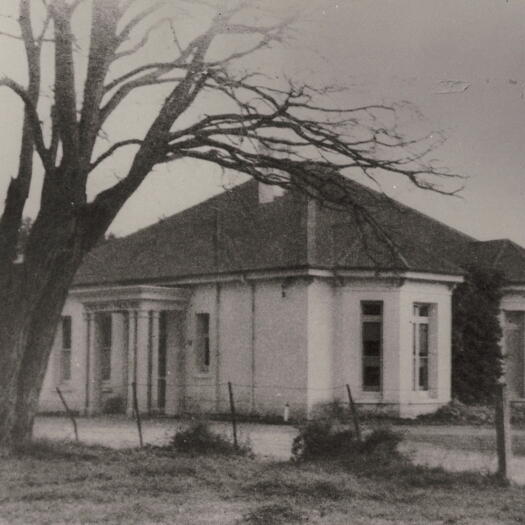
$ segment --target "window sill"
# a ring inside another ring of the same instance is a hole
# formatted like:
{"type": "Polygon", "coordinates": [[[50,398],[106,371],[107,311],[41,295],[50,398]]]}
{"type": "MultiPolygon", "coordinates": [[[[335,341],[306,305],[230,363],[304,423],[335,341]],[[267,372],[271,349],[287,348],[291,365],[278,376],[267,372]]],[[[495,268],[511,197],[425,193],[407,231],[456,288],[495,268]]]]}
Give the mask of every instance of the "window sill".
{"type": "Polygon", "coordinates": [[[430,392],[430,390],[412,390],[410,395],[411,401],[421,401],[428,402],[429,399],[431,399],[430,392]]]}
{"type": "Polygon", "coordinates": [[[379,403],[382,399],[382,393],[379,391],[358,391],[355,400],[356,402],[373,403],[379,403]]]}

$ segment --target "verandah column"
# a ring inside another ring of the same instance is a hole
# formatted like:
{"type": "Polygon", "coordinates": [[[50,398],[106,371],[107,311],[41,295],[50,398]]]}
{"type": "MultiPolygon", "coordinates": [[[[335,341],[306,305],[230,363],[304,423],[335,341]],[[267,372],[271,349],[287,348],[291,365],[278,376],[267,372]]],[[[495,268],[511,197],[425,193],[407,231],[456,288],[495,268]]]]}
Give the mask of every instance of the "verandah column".
{"type": "Polygon", "coordinates": [[[137,364],[136,360],[137,348],[137,320],[138,312],[135,310],[128,310],[128,364],[127,385],[128,389],[127,400],[127,412],[128,416],[133,416],[133,384],[137,379],[137,364]]]}
{"type": "Polygon", "coordinates": [[[87,415],[91,416],[99,413],[101,400],[101,382],[100,359],[100,349],[97,325],[97,317],[95,313],[91,312],[87,315],[88,323],[88,346],[87,350],[88,360],[88,376],[86,384],[87,392],[87,415]]]}
{"type": "Polygon", "coordinates": [[[138,408],[141,413],[149,412],[148,399],[148,394],[150,383],[150,353],[149,351],[151,342],[150,335],[150,312],[145,310],[138,310],[137,314],[136,351],[135,355],[136,361],[136,376],[137,392],[138,408]]]}
{"type": "Polygon", "coordinates": [[[158,412],[159,408],[158,388],[159,370],[159,325],[160,311],[152,311],[150,314],[150,328],[151,332],[150,337],[150,351],[149,382],[150,386],[149,395],[149,404],[150,411],[158,412]]]}

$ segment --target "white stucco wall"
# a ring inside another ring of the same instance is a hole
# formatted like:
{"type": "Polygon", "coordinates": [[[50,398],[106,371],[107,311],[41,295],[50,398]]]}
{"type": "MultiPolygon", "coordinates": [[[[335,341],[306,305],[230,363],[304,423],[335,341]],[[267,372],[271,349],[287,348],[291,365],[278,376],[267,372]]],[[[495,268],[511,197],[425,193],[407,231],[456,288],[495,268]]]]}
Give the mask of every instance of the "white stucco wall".
{"type": "Polygon", "coordinates": [[[232,382],[236,407],[239,412],[282,413],[286,403],[290,404],[291,412],[304,411],[306,406],[307,366],[307,316],[308,290],[306,281],[302,280],[290,284],[283,289],[281,280],[245,282],[240,280],[216,285],[196,285],[187,311],[186,380],[186,406],[189,411],[214,411],[227,412],[229,408],[227,382],[232,382]],[[197,313],[209,313],[211,360],[209,372],[203,375],[196,366],[195,330],[195,317],[197,313]]]}
{"type": "Polygon", "coordinates": [[[337,308],[337,294],[332,282],[325,279],[315,279],[308,285],[307,320],[308,386],[307,397],[308,408],[310,412],[320,403],[324,403],[332,401],[337,393],[334,389],[337,385],[333,383],[334,375],[334,367],[336,362],[334,353],[335,331],[337,308]]]}
{"type": "Polygon", "coordinates": [[[451,344],[451,290],[447,284],[394,279],[390,281],[374,279],[375,280],[347,281],[335,291],[336,306],[334,334],[334,384],[336,395],[341,400],[348,400],[343,386],[349,383],[355,401],[362,405],[379,405],[407,417],[434,410],[450,400],[451,344]],[[365,392],[362,387],[362,332],[361,303],[366,301],[379,301],[383,302],[382,337],[383,352],[382,375],[382,388],[380,392],[365,392]],[[414,303],[427,303],[432,305],[432,314],[430,322],[430,373],[436,375],[436,388],[425,392],[413,390],[412,333],[412,308],[414,303]]]}
{"type": "Polygon", "coordinates": [[[451,385],[451,308],[452,290],[447,284],[406,281],[400,290],[400,318],[399,322],[400,334],[400,416],[409,417],[420,413],[429,412],[450,401],[451,385]],[[429,320],[430,382],[430,389],[426,391],[414,391],[412,387],[412,307],[414,303],[426,303],[431,305],[431,316],[429,320]]]}
{"type": "Polygon", "coordinates": [[[86,362],[86,337],[87,337],[82,304],[73,298],[68,297],[62,314],[71,316],[72,320],[71,365],[71,380],[64,382],[60,380],[61,374],[61,329],[59,325],[54,344],[40,397],[40,411],[47,412],[64,411],[63,406],[56,392],[56,386],[60,388],[71,410],[83,411],[85,400],[86,362]]]}
{"type": "MultiPolygon", "coordinates": [[[[229,408],[227,382],[232,382],[238,412],[282,415],[287,403],[292,415],[304,415],[318,404],[336,399],[347,401],[345,385],[349,383],[355,401],[363,405],[381,405],[405,416],[432,410],[450,400],[451,289],[444,283],[379,278],[334,280],[320,277],[274,278],[229,281],[218,284],[194,284],[184,309],[168,315],[168,376],[166,413],[174,415],[184,412],[227,412],[229,408]],[[367,392],[362,389],[362,325],[361,304],[365,301],[383,302],[382,327],[382,389],[378,392],[367,392]],[[428,391],[414,391],[412,387],[412,307],[415,302],[432,304],[430,335],[432,388],[428,391]],[[195,318],[198,313],[209,313],[210,366],[207,372],[198,369],[195,339],[196,331],[195,318]]],[[[72,316],[72,379],[61,385],[59,380],[60,336],[56,341],[41,396],[41,411],[63,410],[54,387],[59,385],[72,409],[81,411],[85,409],[86,353],[87,334],[83,305],[73,296],[69,297],[63,314],[72,316]]],[[[113,314],[114,339],[112,381],[102,389],[102,398],[126,394],[125,385],[132,381],[127,346],[134,348],[132,329],[125,325],[122,314],[113,314]]],[[[137,325],[139,357],[136,380],[139,386],[139,403],[141,410],[147,411],[148,363],[147,359],[149,315],[164,308],[159,302],[142,300],[137,325]]],[[[157,391],[156,381],[151,381],[151,396],[155,398],[157,391]]],[[[155,331],[150,336],[153,345],[157,344],[159,332],[155,331]]]]}
{"type": "Polygon", "coordinates": [[[335,332],[336,364],[334,368],[334,386],[339,387],[336,392],[336,397],[347,402],[345,385],[349,383],[355,401],[364,404],[369,404],[397,402],[397,395],[399,379],[398,363],[396,358],[399,344],[399,288],[397,283],[374,280],[346,281],[336,292],[337,311],[335,332]],[[382,381],[383,387],[382,392],[374,392],[364,391],[362,387],[362,332],[361,303],[365,301],[383,301],[383,326],[382,330],[383,354],[383,369],[388,370],[388,374],[383,373],[382,381]]]}
{"type": "Polygon", "coordinates": [[[185,407],[187,411],[194,412],[198,411],[207,412],[212,412],[221,407],[216,406],[218,370],[220,370],[220,358],[217,354],[217,295],[218,291],[216,285],[198,285],[193,288],[192,295],[186,311],[186,332],[184,380],[185,384],[185,407]],[[204,373],[198,369],[196,353],[196,326],[195,317],[197,313],[208,313],[210,317],[209,329],[210,345],[210,366],[208,372],[204,373]]]}
{"type": "Polygon", "coordinates": [[[283,288],[283,281],[260,281],[256,283],[255,292],[256,331],[255,338],[255,371],[256,409],[262,412],[283,413],[284,405],[288,404],[292,414],[306,411],[306,393],[308,369],[307,350],[307,322],[308,282],[302,279],[287,282],[283,288]]]}

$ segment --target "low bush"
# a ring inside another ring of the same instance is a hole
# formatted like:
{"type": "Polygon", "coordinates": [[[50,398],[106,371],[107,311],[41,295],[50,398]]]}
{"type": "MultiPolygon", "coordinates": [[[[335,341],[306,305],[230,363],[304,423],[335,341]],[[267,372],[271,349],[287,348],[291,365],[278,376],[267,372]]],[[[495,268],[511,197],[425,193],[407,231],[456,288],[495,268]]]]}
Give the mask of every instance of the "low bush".
{"type": "Polygon", "coordinates": [[[317,419],[308,422],[299,429],[299,433],[294,440],[292,444],[292,459],[296,461],[341,456],[350,453],[355,449],[356,441],[354,436],[351,430],[339,427],[329,420],[321,420],[317,419]]]}
{"type": "Polygon", "coordinates": [[[121,414],[125,413],[126,409],[126,404],[124,398],[121,396],[113,396],[106,399],[103,406],[103,414],[121,414]]]}
{"type": "Polygon", "coordinates": [[[193,421],[187,429],[178,432],[172,437],[169,447],[178,451],[193,454],[247,455],[251,454],[250,447],[245,444],[240,445],[237,447],[230,441],[222,435],[214,432],[210,428],[208,422],[201,420],[193,421]]]}
{"type": "Polygon", "coordinates": [[[397,447],[403,439],[402,435],[388,428],[382,428],[374,430],[366,436],[361,442],[357,440],[353,432],[349,429],[336,424],[329,420],[314,420],[307,423],[299,429],[299,434],[294,440],[292,446],[292,461],[306,461],[316,459],[357,456],[379,456],[383,459],[398,457],[397,447]]]}
{"type": "Polygon", "coordinates": [[[398,445],[403,441],[403,435],[387,427],[376,429],[366,436],[364,440],[360,445],[360,452],[369,455],[379,455],[385,458],[399,456],[398,445]]]}
{"type": "Polygon", "coordinates": [[[334,400],[332,401],[319,403],[315,406],[311,415],[313,420],[323,420],[341,424],[346,423],[350,421],[350,415],[348,405],[340,400],[334,400]]]}

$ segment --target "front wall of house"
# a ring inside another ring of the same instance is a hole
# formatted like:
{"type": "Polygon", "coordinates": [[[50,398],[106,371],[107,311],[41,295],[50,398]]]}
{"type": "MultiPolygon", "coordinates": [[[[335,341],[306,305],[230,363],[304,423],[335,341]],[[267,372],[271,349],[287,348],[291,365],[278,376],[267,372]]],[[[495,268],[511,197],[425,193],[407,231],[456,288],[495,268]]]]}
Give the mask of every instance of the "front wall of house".
{"type": "Polygon", "coordinates": [[[306,322],[307,284],[299,281],[283,287],[281,281],[269,280],[252,282],[231,282],[210,286],[204,285],[196,286],[187,313],[186,384],[186,406],[188,410],[228,412],[229,408],[228,382],[232,383],[235,406],[239,412],[282,413],[285,403],[289,404],[292,411],[304,410],[307,380],[306,361],[306,322]],[[196,347],[194,343],[197,329],[195,321],[197,313],[210,313],[210,343],[211,355],[209,372],[203,374],[196,365],[198,358],[196,347]]]}
{"type": "MultiPolygon", "coordinates": [[[[164,411],[168,414],[188,412],[227,412],[229,408],[228,382],[231,382],[236,408],[239,412],[282,415],[287,404],[292,415],[310,412],[317,404],[337,399],[347,402],[346,384],[350,386],[355,401],[364,405],[380,405],[407,416],[434,409],[450,400],[450,351],[451,291],[446,284],[394,279],[373,279],[335,280],[320,278],[283,278],[194,285],[184,309],[169,311],[166,336],[167,362],[164,411]],[[381,386],[376,390],[363,387],[363,307],[364,303],[380,303],[381,345],[381,386]],[[429,305],[430,311],[427,322],[429,335],[428,388],[414,388],[414,375],[413,312],[414,304],[429,305]],[[206,345],[208,353],[207,362],[203,362],[203,349],[206,345]]],[[[125,317],[122,313],[112,312],[113,346],[111,356],[111,381],[103,383],[98,399],[89,399],[100,411],[109,398],[117,396],[124,398],[126,408],[130,413],[132,372],[135,366],[140,411],[159,410],[158,359],[154,349],[160,337],[157,319],[164,306],[143,300],[141,308],[125,317]],[[139,361],[132,366],[132,353],[136,347],[139,361]]],[[[72,317],[71,380],[61,381],[62,335],[57,335],[41,397],[41,411],[55,411],[63,409],[54,387],[59,386],[72,410],[86,410],[86,370],[90,370],[90,382],[95,378],[92,365],[88,368],[86,318],[83,305],[70,296],[63,313],[72,317]]]]}
{"type": "Polygon", "coordinates": [[[288,404],[292,413],[302,412],[306,409],[307,365],[307,322],[308,282],[301,279],[286,283],[281,280],[261,281],[255,284],[255,407],[260,411],[282,414],[286,403],[288,404]]]}
{"type": "Polygon", "coordinates": [[[346,282],[336,289],[337,313],[335,330],[336,338],[336,365],[334,369],[334,386],[337,387],[336,398],[347,401],[346,384],[350,386],[354,400],[359,403],[368,404],[395,402],[394,396],[397,389],[396,380],[398,373],[397,355],[399,338],[398,327],[399,305],[399,289],[396,283],[387,283],[369,280],[371,281],[362,281],[346,282]],[[382,338],[383,370],[388,370],[388,374],[382,373],[382,390],[377,392],[363,390],[362,319],[361,305],[365,302],[381,302],[383,306],[382,323],[382,338]]]}
{"type": "Polygon", "coordinates": [[[314,409],[319,403],[325,403],[334,399],[334,386],[333,381],[335,361],[334,349],[335,335],[334,331],[337,315],[337,295],[333,283],[325,279],[314,279],[308,286],[307,321],[307,336],[308,344],[307,348],[308,362],[308,382],[309,388],[307,402],[310,410],[314,409]]]}
{"type": "Polygon", "coordinates": [[[401,406],[400,415],[408,417],[433,410],[450,401],[451,387],[451,307],[452,289],[445,284],[435,283],[413,282],[408,281],[400,289],[400,318],[399,322],[400,332],[400,380],[401,384],[400,399],[401,406]],[[428,320],[429,348],[429,385],[428,390],[416,391],[413,384],[414,372],[413,337],[413,325],[414,321],[412,316],[414,304],[430,305],[430,314],[428,320]]]}
{"type": "Polygon", "coordinates": [[[58,327],[52,352],[50,358],[40,397],[40,411],[45,412],[55,412],[65,410],[56,390],[59,387],[68,405],[72,410],[79,411],[83,410],[85,399],[83,386],[86,380],[86,329],[82,304],[71,297],[68,297],[63,312],[63,316],[71,316],[72,323],[71,332],[71,378],[66,381],[62,380],[62,367],[61,363],[62,343],[61,326],[58,327]]]}

